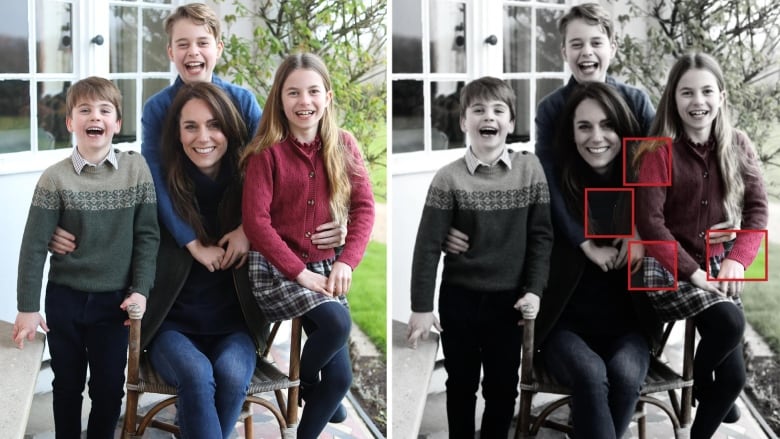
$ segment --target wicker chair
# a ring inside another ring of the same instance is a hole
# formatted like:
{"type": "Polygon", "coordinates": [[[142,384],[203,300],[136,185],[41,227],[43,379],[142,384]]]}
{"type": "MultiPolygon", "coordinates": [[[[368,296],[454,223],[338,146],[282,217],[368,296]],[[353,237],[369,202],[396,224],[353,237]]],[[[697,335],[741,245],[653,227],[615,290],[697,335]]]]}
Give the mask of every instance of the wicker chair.
{"type": "MultiPolygon", "coordinates": [[[[647,377],[642,387],[635,417],[638,423],[638,434],[640,439],[644,439],[646,432],[645,404],[650,404],[659,408],[668,415],[674,429],[674,437],[678,439],[689,437],[690,431],[693,376],[693,363],[695,328],[692,320],[685,321],[682,374],[677,373],[661,360],[661,348],[658,355],[652,358],[647,377]],[[652,395],[661,392],[668,392],[670,401],[668,403],[652,395]],[[677,390],[681,390],[681,395],[678,399],[677,390]]],[[[534,320],[525,319],[524,324],[524,334],[521,369],[520,404],[515,439],[534,437],[542,426],[569,433],[573,432],[572,427],[566,424],[547,419],[549,415],[559,408],[571,402],[571,390],[560,384],[545,370],[540,361],[534,362],[534,320]],[[562,396],[545,405],[537,415],[531,415],[532,399],[536,393],[548,393],[562,396]]],[[[662,347],[665,346],[675,322],[667,324],[663,334],[662,347]]]]}
{"type": "MultiPolygon", "coordinates": [[[[280,427],[281,438],[295,438],[298,424],[298,411],[299,369],[301,342],[301,320],[297,318],[292,320],[291,329],[289,368],[286,375],[268,360],[270,348],[281,323],[275,323],[269,337],[266,349],[262,357],[258,357],[256,369],[251,381],[240,419],[244,422],[246,438],[253,438],[253,429],[251,404],[257,404],[266,408],[274,415],[280,427]],[[275,393],[277,405],[257,395],[271,391],[275,393]],[[284,393],[287,389],[287,399],[284,393]]],[[[154,418],[160,411],[176,402],[177,398],[175,388],[165,383],[153,369],[147,358],[140,351],[140,342],[141,320],[131,317],[129,344],[126,410],[122,435],[123,439],[142,437],[147,428],[155,428],[177,434],[179,433],[178,426],[154,418]],[[157,393],[171,396],[156,403],[143,416],[138,413],[139,396],[143,393],[157,393]]]]}

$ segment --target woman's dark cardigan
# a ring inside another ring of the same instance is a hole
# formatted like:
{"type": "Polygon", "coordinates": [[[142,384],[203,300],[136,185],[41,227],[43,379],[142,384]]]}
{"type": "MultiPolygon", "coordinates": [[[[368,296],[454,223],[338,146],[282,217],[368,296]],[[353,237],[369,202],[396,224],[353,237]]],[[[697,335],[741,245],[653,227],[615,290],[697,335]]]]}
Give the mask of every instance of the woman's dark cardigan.
{"type": "MultiPolygon", "coordinates": [[[[573,246],[565,239],[561,239],[562,235],[556,228],[556,233],[551,257],[550,274],[547,287],[542,297],[540,308],[535,324],[534,342],[536,347],[541,347],[552,329],[557,322],[580,281],[586,266],[587,258],[581,249],[573,246]]],[[[626,294],[630,294],[632,304],[643,334],[654,352],[659,348],[662,334],[662,324],[657,318],[646,295],[640,291],[627,291],[626,294]]]]}

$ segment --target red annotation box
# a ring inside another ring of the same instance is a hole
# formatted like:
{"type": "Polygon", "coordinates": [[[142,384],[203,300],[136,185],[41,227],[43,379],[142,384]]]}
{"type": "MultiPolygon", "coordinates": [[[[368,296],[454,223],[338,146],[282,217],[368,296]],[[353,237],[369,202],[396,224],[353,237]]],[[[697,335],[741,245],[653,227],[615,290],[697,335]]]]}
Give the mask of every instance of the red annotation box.
{"type": "Polygon", "coordinates": [[[707,281],[720,281],[718,282],[730,281],[749,282],[768,281],[768,262],[769,258],[768,235],[768,230],[751,230],[735,229],[731,230],[727,229],[711,229],[706,231],[706,260],[710,261],[711,249],[710,238],[711,233],[722,232],[733,233],[737,233],[737,239],[739,239],[741,233],[745,238],[752,239],[759,239],[763,243],[763,247],[765,252],[764,257],[763,272],[762,277],[745,278],[718,278],[712,277],[709,264],[707,264],[706,277],[707,281]],[[755,235],[748,238],[747,234],[755,235]],[[760,238],[756,235],[761,235],[760,238]]]}
{"type": "Polygon", "coordinates": [[[668,187],[672,185],[672,137],[624,137],[622,141],[623,179],[623,186],[632,186],[659,187],[664,186],[668,187]],[[664,176],[655,181],[639,181],[638,169],[634,169],[633,162],[636,151],[640,146],[648,146],[650,145],[667,149],[668,161],[667,168],[664,176]]]}
{"type": "MultiPolygon", "coordinates": [[[[644,273],[644,267],[640,269],[638,273],[632,276],[630,264],[627,264],[628,282],[628,291],[677,291],[678,287],[678,264],[677,241],[648,241],[636,240],[628,242],[628,261],[631,261],[632,253],[632,246],[641,245],[644,247],[644,255],[651,256],[661,254],[671,255],[673,263],[671,270],[665,269],[669,277],[668,282],[661,284],[648,285],[644,273]]],[[[651,277],[656,280],[661,277],[651,277]]]]}
{"type": "Polygon", "coordinates": [[[634,238],[635,209],[634,188],[585,188],[584,207],[584,230],[586,239],[601,238],[634,238]],[[589,220],[591,209],[595,205],[602,206],[612,201],[604,201],[604,199],[615,200],[614,205],[612,205],[613,213],[616,208],[624,207],[627,214],[630,206],[630,215],[625,218],[620,218],[617,224],[613,224],[606,226],[602,224],[598,232],[592,232],[594,224],[589,220]],[[621,202],[621,197],[630,197],[628,204],[621,202]]]}

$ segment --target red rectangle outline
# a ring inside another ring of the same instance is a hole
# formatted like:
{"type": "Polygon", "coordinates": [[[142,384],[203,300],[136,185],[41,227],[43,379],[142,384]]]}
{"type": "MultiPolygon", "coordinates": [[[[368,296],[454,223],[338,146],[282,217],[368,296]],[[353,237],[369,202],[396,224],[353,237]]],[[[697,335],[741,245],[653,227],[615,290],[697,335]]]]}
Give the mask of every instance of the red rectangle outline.
{"type": "Polygon", "coordinates": [[[656,241],[632,240],[627,242],[629,246],[627,256],[629,262],[631,259],[631,244],[638,243],[644,246],[648,245],[673,245],[675,250],[673,260],[673,269],[672,273],[673,277],[673,285],[670,287],[661,288],[653,287],[631,287],[631,274],[630,261],[627,265],[628,280],[627,287],[628,291],[678,291],[678,278],[677,274],[678,270],[678,264],[677,241],[655,240],[656,241]]]}
{"type": "Polygon", "coordinates": [[[672,187],[672,161],[673,157],[672,150],[672,137],[624,137],[622,140],[622,162],[623,166],[622,171],[623,175],[622,176],[623,185],[627,187],[672,187]],[[631,183],[627,182],[627,173],[628,165],[626,162],[627,151],[626,144],[630,141],[643,141],[654,140],[665,140],[665,147],[667,148],[669,157],[668,168],[668,181],[666,184],[648,183],[631,183]]]}
{"type": "Polygon", "coordinates": [[[747,278],[721,279],[711,277],[710,266],[709,262],[706,265],[706,280],[712,282],[729,282],[733,281],[740,282],[763,282],[768,281],[768,262],[769,258],[768,233],[767,229],[746,230],[744,229],[708,229],[706,232],[706,261],[710,261],[710,251],[709,238],[711,232],[724,232],[747,233],[763,233],[764,248],[766,253],[764,267],[764,278],[755,278],[745,279],[747,278]]]}
{"type": "Polygon", "coordinates": [[[635,193],[633,188],[585,188],[584,205],[584,209],[583,213],[584,217],[584,235],[586,239],[611,238],[633,238],[635,234],[634,230],[635,226],[635,193]],[[588,232],[588,191],[599,192],[631,192],[631,214],[630,218],[631,224],[631,232],[628,234],[618,234],[610,235],[606,234],[602,235],[590,234],[588,232]]]}

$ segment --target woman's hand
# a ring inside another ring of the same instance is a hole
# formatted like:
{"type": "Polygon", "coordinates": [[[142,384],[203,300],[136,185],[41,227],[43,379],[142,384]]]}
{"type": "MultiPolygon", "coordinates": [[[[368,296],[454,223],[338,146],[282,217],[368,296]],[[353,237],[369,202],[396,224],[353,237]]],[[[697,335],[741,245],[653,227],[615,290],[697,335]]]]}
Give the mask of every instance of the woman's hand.
{"type": "Polygon", "coordinates": [[[221,247],[215,246],[205,246],[196,239],[192,241],[185,246],[191,254],[195,260],[199,262],[211,272],[221,269],[223,259],[226,251],[221,247]]]}
{"type": "Polygon", "coordinates": [[[237,228],[223,236],[218,243],[218,246],[226,250],[219,269],[225,270],[231,267],[235,264],[235,268],[240,268],[246,262],[250,245],[249,241],[243,230],[243,226],[239,225],[237,228]]]}
{"type": "Polygon", "coordinates": [[[644,245],[638,242],[634,242],[635,243],[626,245],[631,245],[630,258],[629,262],[631,270],[631,274],[634,274],[641,269],[643,259],[645,255],[644,245]]]}
{"type": "Polygon", "coordinates": [[[66,255],[72,252],[77,248],[75,236],[58,226],[57,226],[48,245],[48,250],[59,255],[66,255]]]}
{"type": "Polygon", "coordinates": [[[468,244],[469,237],[464,233],[451,226],[443,247],[444,252],[456,255],[467,252],[469,248],[469,242],[468,244]]]}
{"type": "Polygon", "coordinates": [[[311,271],[305,268],[295,279],[302,286],[312,291],[332,297],[334,295],[327,289],[328,278],[320,274],[311,271]]]}
{"type": "Polygon", "coordinates": [[[602,271],[606,272],[611,269],[616,268],[615,265],[618,255],[618,249],[610,246],[600,247],[596,245],[592,240],[585,240],[580,246],[580,247],[587,257],[597,266],[602,269],[602,271]]]}
{"type": "MultiPolygon", "coordinates": [[[[711,231],[708,235],[708,244],[717,244],[726,242],[734,240],[736,237],[736,232],[732,231],[711,231]]],[[[712,226],[709,230],[733,230],[734,228],[730,222],[723,222],[712,226]]]]}
{"type": "Polygon", "coordinates": [[[419,338],[427,339],[429,335],[431,326],[434,326],[440,333],[442,330],[441,326],[438,320],[432,312],[419,313],[413,311],[408,321],[407,340],[409,347],[416,349],[419,338]]]}
{"type": "Polygon", "coordinates": [[[352,275],[352,268],[348,265],[342,262],[336,261],[333,266],[327,282],[327,290],[330,291],[332,296],[336,297],[348,294],[351,285],[352,275]]]}
{"type": "Polygon", "coordinates": [[[724,292],[728,297],[740,296],[744,288],[744,282],[734,279],[744,279],[745,267],[740,263],[734,260],[725,257],[721,263],[720,270],[716,279],[725,279],[723,280],[718,280],[717,284],[720,290],[724,292]]]}
{"type": "Polygon", "coordinates": [[[317,232],[312,235],[312,244],[316,245],[318,249],[326,249],[335,248],[344,245],[347,234],[347,226],[332,221],[319,226],[314,230],[317,232]]]}

